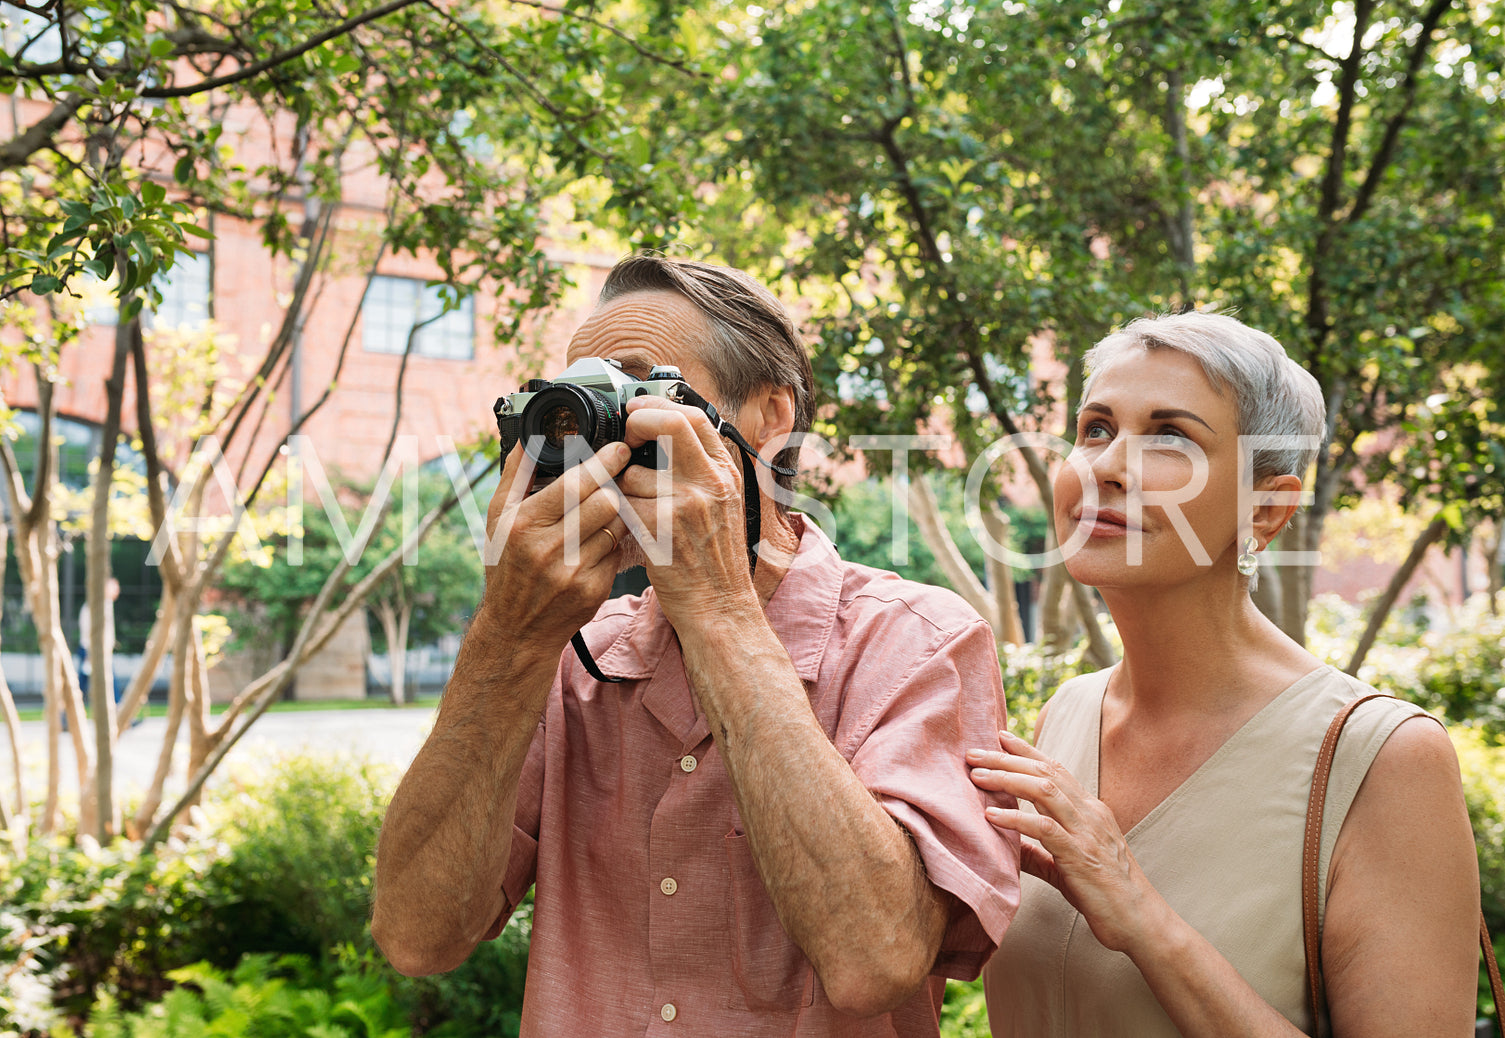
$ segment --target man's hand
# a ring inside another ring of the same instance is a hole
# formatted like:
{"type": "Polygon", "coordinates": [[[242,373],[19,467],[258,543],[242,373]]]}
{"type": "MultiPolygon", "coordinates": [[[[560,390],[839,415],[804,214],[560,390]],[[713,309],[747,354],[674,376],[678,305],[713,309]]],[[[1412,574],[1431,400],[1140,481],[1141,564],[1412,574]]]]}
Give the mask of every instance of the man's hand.
{"type": "Polygon", "coordinates": [[[477,620],[515,640],[517,647],[533,647],[546,658],[555,659],[573,634],[586,625],[609,594],[620,557],[618,544],[625,536],[625,526],[617,511],[621,496],[611,482],[626,464],[630,452],[624,444],[614,443],[561,474],[554,482],[529,497],[532,472],[521,445],[511,451],[488,509],[488,544],[485,589],[477,620]]]}
{"type": "Polygon", "coordinates": [[[664,436],[670,441],[671,462],[667,473],[635,466],[622,473],[617,484],[650,536],[673,551],[656,563],[650,551],[646,565],[662,609],[673,626],[683,634],[695,621],[735,612],[760,611],[747,557],[742,476],[740,460],[700,409],[645,395],[629,401],[625,440],[633,449],[664,436]]]}

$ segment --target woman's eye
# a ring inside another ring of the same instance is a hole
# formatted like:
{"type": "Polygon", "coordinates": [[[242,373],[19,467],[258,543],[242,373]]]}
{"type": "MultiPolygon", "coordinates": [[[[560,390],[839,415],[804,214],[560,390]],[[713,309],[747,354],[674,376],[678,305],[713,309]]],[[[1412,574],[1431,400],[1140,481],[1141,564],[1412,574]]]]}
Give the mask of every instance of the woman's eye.
{"type": "Polygon", "coordinates": [[[1163,429],[1149,437],[1149,441],[1152,446],[1179,446],[1188,439],[1185,435],[1177,430],[1168,428],[1163,429]]]}
{"type": "Polygon", "coordinates": [[[1096,439],[1105,438],[1110,435],[1110,431],[1102,422],[1093,421],[1082,426],[1079,437],[1079,441],[1086,442],[1096,439]]]}

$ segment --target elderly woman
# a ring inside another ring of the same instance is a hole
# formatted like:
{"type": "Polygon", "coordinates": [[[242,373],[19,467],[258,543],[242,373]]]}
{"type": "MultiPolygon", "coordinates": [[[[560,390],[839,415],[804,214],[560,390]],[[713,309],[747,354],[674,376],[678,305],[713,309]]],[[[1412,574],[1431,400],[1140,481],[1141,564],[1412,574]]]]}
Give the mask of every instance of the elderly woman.
{"type": "MultiPolygon", "coordinates": [[[[1000,748],[969,752],[977,786],[1003,795],[986,812],[993,825],[1025,836],[1022,908],[984,974],[993,1037],[1317,1034],[1307,1003],[1301,903],[1304,816],[1320,741],[1338,709],[1372,689],[1319,661],[1265,618],[1249,599],[1259,553],[1288,521],[1324,422],[1320,390],[1274,339],[1223,314],[1188,313],[1136,321],[1092,349],[1072,458],[1056,478],[1054,519],[1072,576],[1101,590],[1123,640],[1121,664],[1065,683],[1040,714],[1033,746],[1004,732],[1000,748]],[[1292,448],[1252,450],[1252,490],[1241,472],[1243,436],[1284,436],[1292,448]]],[[[1416,708],[1392,699],[1358,706],[1339,744],[1326,810],[1320,857],[1321,957],[1328,1014],[1321,1031],[1343,1037],[1472,1035],[1479,903],[1477,865],[1456,759],[1443,727],[1416,708]]]]}

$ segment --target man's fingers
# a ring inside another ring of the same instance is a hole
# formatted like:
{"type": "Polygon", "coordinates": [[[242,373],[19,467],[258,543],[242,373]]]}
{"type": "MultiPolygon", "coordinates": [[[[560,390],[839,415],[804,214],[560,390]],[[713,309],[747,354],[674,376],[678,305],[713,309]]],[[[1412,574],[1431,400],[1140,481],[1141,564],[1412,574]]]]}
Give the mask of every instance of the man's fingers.
{"type": "Polygon", "coordinates": [[[619,442],[606,445],[590,457],[567,469],[551,483],[534,494],[529,503],[541,521],[556,522],[569,510],[578,507],[604,489],[611,510],[615,511],[620,494],[613,485],[616,477],[625,465],[630,453],[626,445],[619,442]]]}
{"type": "Polygon", "coordinates": [[[494,525],[498,516],[505,510],[516,506],[525,498],[532,481],[533,464],[518,443],[504,458],[499,482],[488,505],[488,530],[494,525]]]}
{"type": "Polygon", "coordinates": [[[674,403],[663,398],[644,396],[629,401],[626,428],[627,441],[633,448],[663,436],[670,436],[681,447],[689,447],[691,438],[698,442],[703,452],[712,458],[729,456],[727,447],[705,413],[694,407],[674,403]]]}

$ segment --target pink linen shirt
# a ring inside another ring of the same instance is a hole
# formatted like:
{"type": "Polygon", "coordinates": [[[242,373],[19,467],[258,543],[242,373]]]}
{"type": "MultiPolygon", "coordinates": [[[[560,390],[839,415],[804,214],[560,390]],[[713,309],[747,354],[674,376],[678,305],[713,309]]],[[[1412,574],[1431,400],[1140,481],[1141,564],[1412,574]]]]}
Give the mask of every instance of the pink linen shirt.
{"type": "Polygon", "coordinates": [[[536,883],[522,1035],[935,1036],[945,977],[973,979],[990,956],[1018,907],[1018,846],[984,822],[984,797],[969,780],[963,753],[970,747],[994,744],[1005,710],[995,644],[989,627],[953,593],[842,561],[822,532],[795,516],[801,539],[798,556],[765,610],[809,693],[812,709],[825,731],[873,796],[912,836],[931,882],[957,899],[930,982],[891,1014],[863,1020],[841,1013],[830,1004],[808,958],[784,931],[754,865],[723,762],[687,683],[677,638],[649,590],[644,597],[608,601],[584,633],[603,672],[626,679],[620,684],[598,684],[566,651],[523,773],[504,891],[509,912],[536,883]]]}

